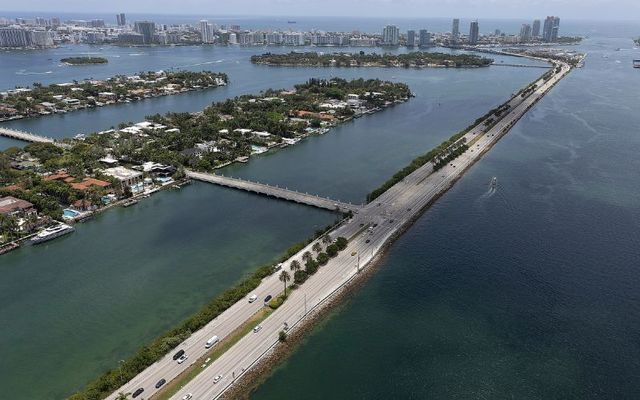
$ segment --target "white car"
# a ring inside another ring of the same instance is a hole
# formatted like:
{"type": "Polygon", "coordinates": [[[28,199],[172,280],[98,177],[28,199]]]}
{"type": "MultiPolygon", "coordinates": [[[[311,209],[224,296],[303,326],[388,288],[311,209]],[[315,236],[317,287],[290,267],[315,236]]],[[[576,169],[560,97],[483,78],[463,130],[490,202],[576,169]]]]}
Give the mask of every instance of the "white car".
{"type": "Polygon", "coordinates": [[[184,354],[177,360],[178,364],[181,364],[188,359],[188,356],[185,354],[184,354]]]}
{"type": "Polygon", "coordinates": [[[193,395],[190,393],[188,393],[182,397],[182,400],[189,400],[193,398],[193,395]]]}
{"type": "Polygon", "coordinates": [[[262,328],[262,326],[260,325],[256,325],[258,326],[254,327],[253,332],[255,333],[259,332],[262,328]]]}
{"type": "Polygon", "coordinates": [[[249,303],[252,303],[258,299],[256,298],[258,298],[256,294],[252,294],[248,299],[249,303]]]}
{"type": "Polygon", "coordinates": [[[222,379],[222,375],[218,375],[214,377],[213,382],[215,384],[216,384],[222,379]]]}

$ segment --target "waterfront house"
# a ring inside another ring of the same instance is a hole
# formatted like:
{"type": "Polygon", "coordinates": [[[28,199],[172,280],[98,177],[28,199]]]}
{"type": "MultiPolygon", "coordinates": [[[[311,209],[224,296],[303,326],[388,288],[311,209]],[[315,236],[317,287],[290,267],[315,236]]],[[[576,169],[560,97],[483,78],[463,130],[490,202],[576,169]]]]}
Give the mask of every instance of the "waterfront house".
{"type": "Polygon", "coordinates": [[[104,173],[109,176],[113,177],[119,181],[120,187],[124,192],[128,187],[132,193],[137,193],[143,189],[142,180],[143,173],[130,169],[120,166],[109,168],[104,170],[104,173]]]}
{"type": "Polygon", "coordinates": [[[32,215],[37,215],[37,212],[33,204],[25,200],[19,199],[11,196],[8,196],[0,198],[0,214],[3,215],[12,217],[21,218],[26,217],[32,215]]]}

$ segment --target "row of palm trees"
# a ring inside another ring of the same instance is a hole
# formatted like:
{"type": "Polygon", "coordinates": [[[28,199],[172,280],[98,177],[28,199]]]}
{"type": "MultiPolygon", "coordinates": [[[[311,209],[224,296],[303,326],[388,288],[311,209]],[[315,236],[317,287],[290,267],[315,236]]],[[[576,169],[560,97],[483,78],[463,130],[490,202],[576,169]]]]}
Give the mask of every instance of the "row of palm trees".
{"type": "MultiPolygon", "coordinates": [[[[323,235],[320,241],[313,244],[312,249],[318,255],[323,249],[322,244],[327,245],[331,244],[332,240],[329,234],[323,235]]],[[[287,270],[283,269],[279,276],[279,280],[284,283],[284,295],[286,298],[287,292],[287,282],[291,281],[291,275],[287,270]]],[[[289,269],[294,273],[302,269],[302,265],[298,260],[294,259],[290,264],[289,269]]],[[[302,260],[306,263],[313,259],[312,253],[309,251],[305,251],[302,256],[302,260]]]]}

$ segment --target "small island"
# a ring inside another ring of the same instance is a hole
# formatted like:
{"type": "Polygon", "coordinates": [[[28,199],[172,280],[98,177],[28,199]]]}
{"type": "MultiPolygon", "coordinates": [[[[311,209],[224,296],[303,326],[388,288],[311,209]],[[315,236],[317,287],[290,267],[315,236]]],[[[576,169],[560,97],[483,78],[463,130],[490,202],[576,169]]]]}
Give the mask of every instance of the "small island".
{"type": "Polygon", "coordinates": [[[87,65],[104,64],[108,63],[108,59],[101,57],[67,57],[69,58],[64,58],[60,60],[63,63],[69,65],[87,65]]]}
{"type": "Polygon", "coordinates": [[[65,113],[77,110],[130,102],[149,98],[176,94],[227,85],[228,79],[226,74],[204,71],[199,72],[172,70],[173,71],[141,72],[136,75],[129,76],[119,75],[103,80],[89,80],[60,83],[45,85],[35,82],[32,87],[22,87],[0,92],[0,122],[10,120],[36,117],[59,113],[65,113]]]}
{"type": "Polygon", "coordinates": [[[266,53],[261,55],[255,55],[251,57],[251,63],[275,66],[311,66],[340,67],[393,67],[416,68],[465,68],[486,67],[493,63],[492,59],[470,54],[450,54],[438,52],[423,52],[419,51],[402,54],[379,53],[366,53],[362,51],[358,53],[342,53],[322,54],[315,52],[294,52],[279,54],[266,53]]]}

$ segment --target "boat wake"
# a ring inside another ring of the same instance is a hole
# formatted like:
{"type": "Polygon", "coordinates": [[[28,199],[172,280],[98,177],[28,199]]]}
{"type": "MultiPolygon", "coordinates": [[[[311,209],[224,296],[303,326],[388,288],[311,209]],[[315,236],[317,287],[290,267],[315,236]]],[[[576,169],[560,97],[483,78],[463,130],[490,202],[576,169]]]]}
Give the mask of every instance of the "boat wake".
{"type": "Polygon", "coordinates": [[[32,71],[28,71],[23,69],[16,72],[17,75],[41,75],[52,74],[53,72],[54,71],[36,72],[32,71]]]}

